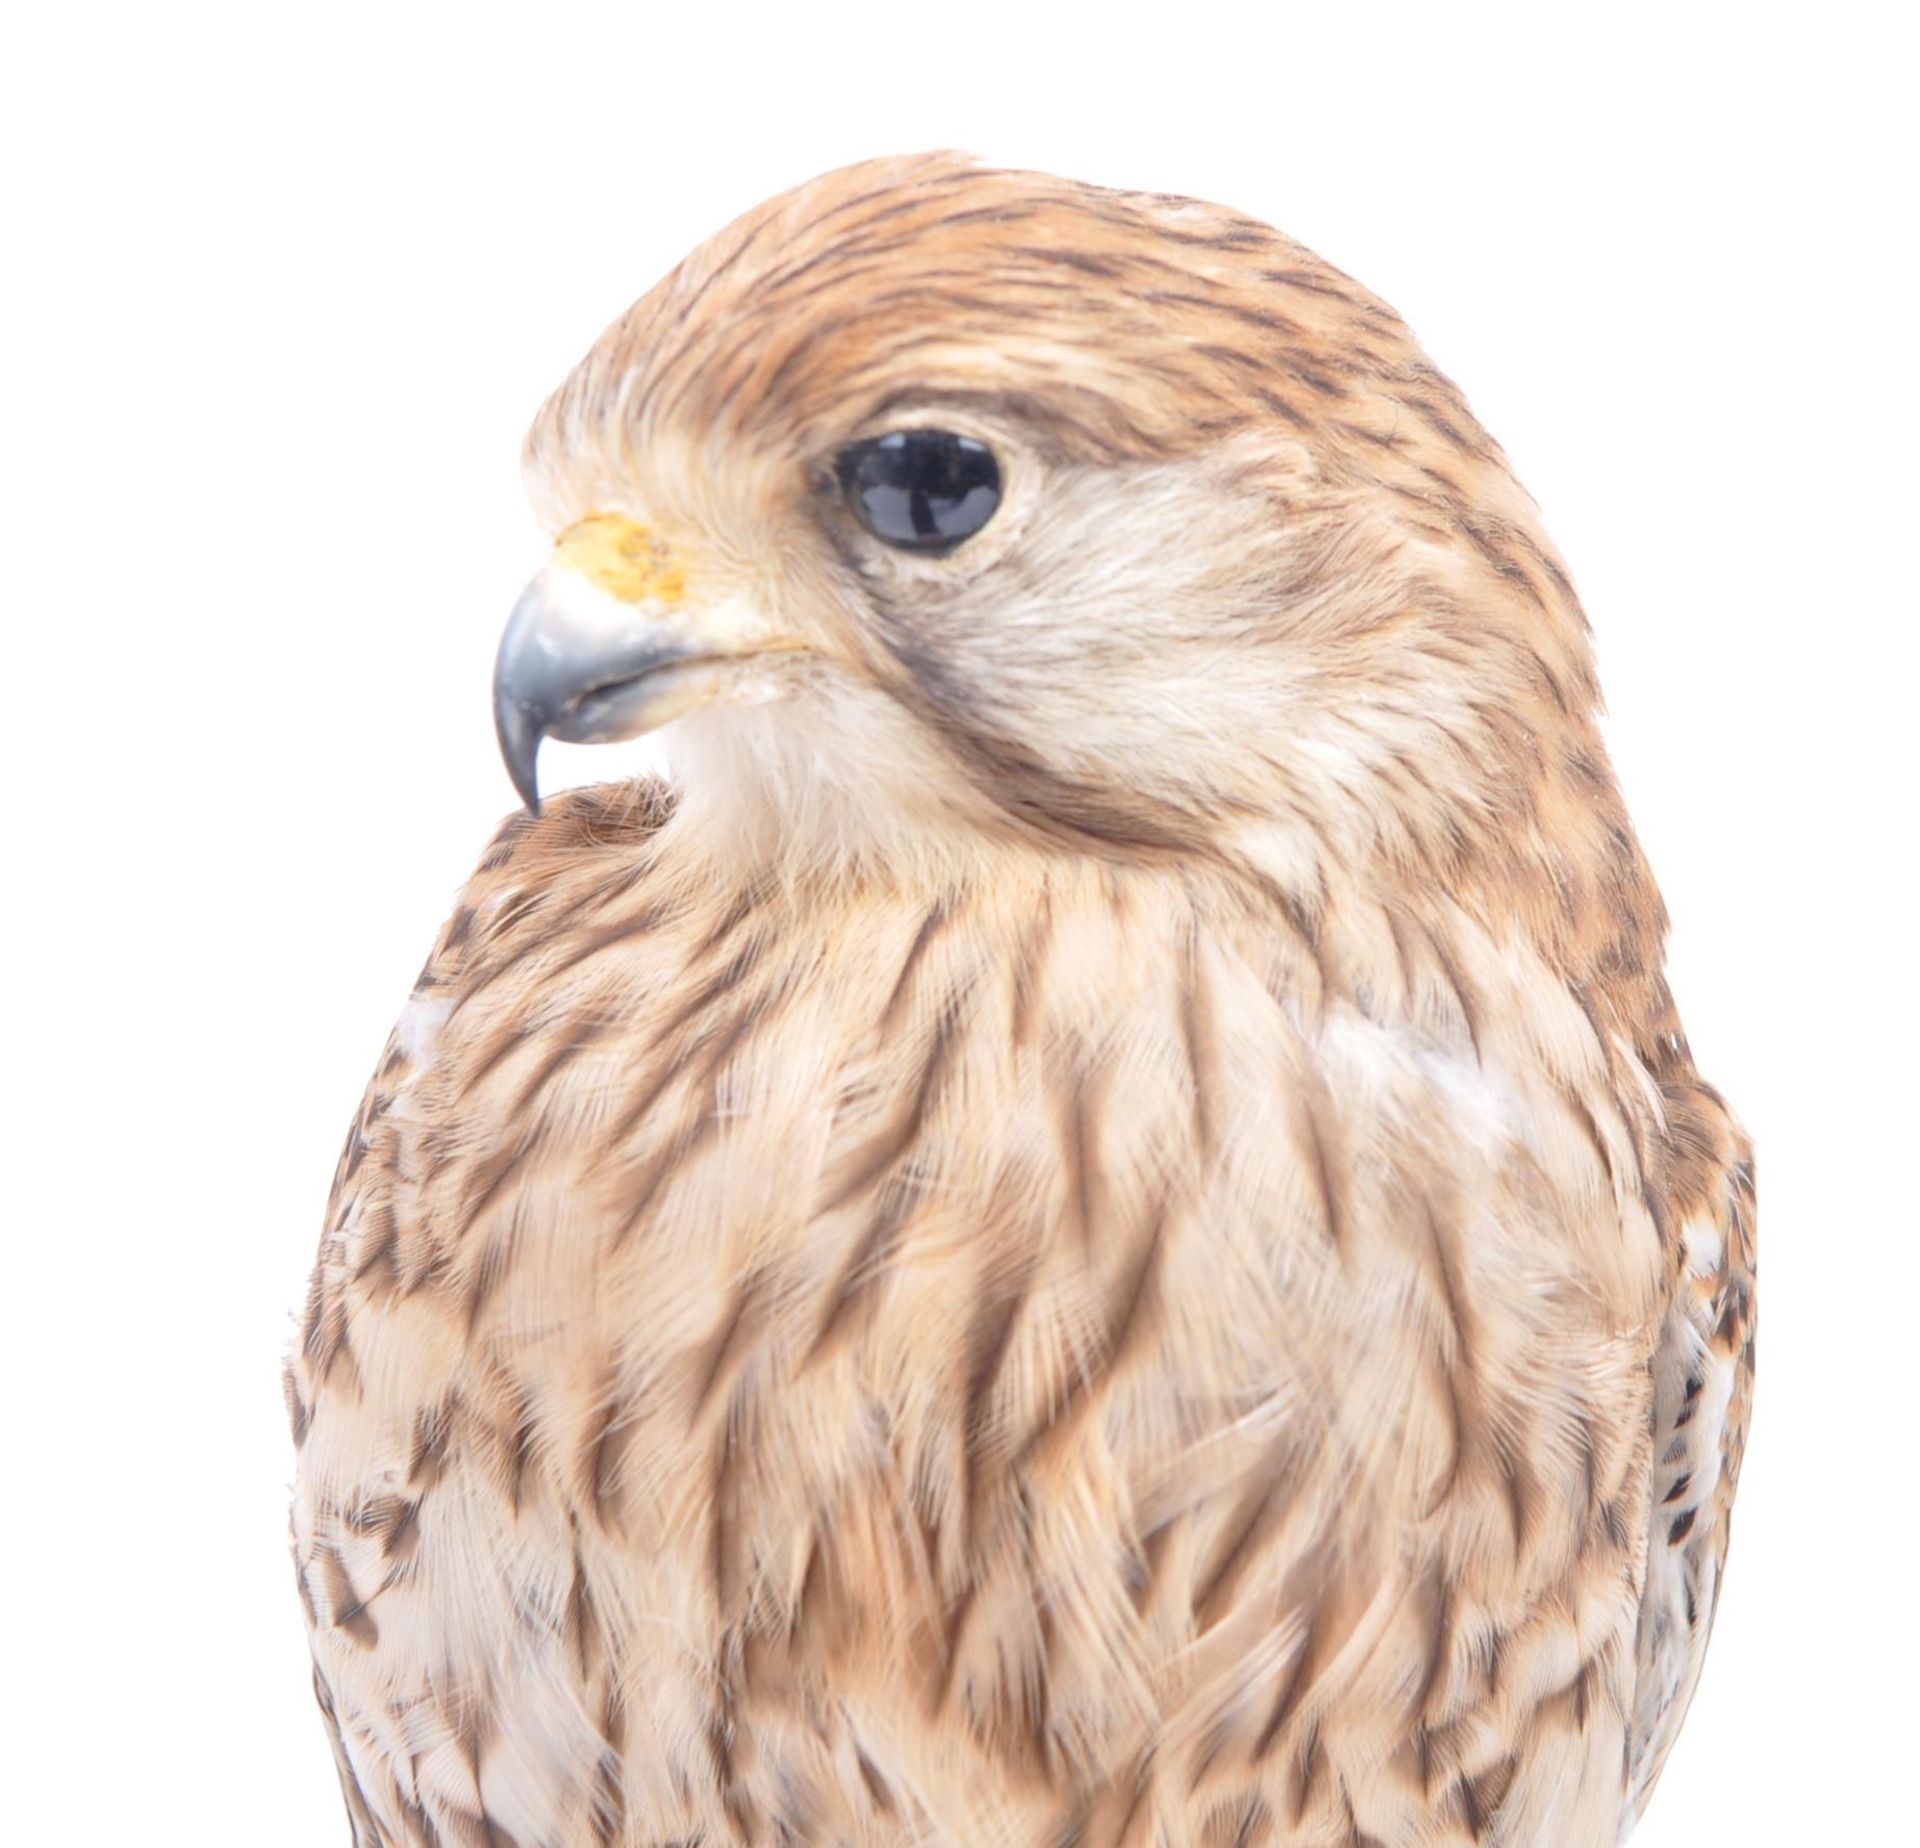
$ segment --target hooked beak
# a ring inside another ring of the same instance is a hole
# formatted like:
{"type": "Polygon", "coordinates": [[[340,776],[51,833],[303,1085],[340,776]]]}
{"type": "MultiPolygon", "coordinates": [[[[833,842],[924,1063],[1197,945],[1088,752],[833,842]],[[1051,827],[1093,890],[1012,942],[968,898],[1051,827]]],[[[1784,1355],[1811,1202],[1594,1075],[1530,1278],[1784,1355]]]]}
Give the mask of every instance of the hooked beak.
{"type": "Polygon", "coordinates": [[[494,710],[500,749],[515,787],[530,812],[539,813],[537,758],[543,737],[593,744],[633,738],[722,696],[730,667],[762,648],[723,612],[690,596],[685,568],[660,536],[621,515],[594,514],[565,530],[557,541],[554,556],[520,596],[499,645],[494,678],[494,710]]]}

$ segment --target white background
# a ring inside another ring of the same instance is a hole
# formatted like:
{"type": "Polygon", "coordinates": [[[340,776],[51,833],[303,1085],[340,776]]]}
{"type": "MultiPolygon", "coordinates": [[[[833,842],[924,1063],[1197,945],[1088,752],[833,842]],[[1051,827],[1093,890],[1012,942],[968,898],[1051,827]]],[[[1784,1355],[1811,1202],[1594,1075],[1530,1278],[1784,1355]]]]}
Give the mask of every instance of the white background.
{"type": "Polygon", "coordinates": [[[1279,223],[1394,302],[1505,443],[1572,564],[1595,625],[1619,769],[1675,918],[1673,970],[1698,1058],[1744,1112],[1762,1150],[1761,1397],[1718,1640],[1641,1845],[1911,1840],[1914,1697],[1914,968],[1914,153],[1893,8],[1425,8],[999,7],[972,0],[743,10],[687,5],[539,8],[506,25],[481,8],[73,7],[5,28],[0,309],[8,1129],[4,1192],[4,1650],[5,1841],[345,1846],[346,1830],[312,1701],[284,1537],[289,1451],[276,1378],[344,1125],[438,922],[510,793],[493,751],[486,688],[498,626],[541,549],[516,484],[517,443],[534,407],[603,325],[692,245],[760,197],[848,159],[946,144],[1103,182],[1208,195],[1279,223]]]}

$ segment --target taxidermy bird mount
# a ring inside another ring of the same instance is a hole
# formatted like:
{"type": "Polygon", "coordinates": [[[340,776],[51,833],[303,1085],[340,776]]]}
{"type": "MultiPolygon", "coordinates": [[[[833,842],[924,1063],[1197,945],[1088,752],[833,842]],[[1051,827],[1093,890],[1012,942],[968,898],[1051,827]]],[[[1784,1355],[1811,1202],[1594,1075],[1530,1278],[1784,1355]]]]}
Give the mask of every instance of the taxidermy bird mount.
{"type": "Polygon", "coordinates": [[[1632,1824],[1692,1698],[1719,1586],[1752,1378],[1753,1190],[1741,1131],[1694,1068],[1661,972],[1664,915],[1602,750],[1587,630],[1567,574],[1499,450],[1389,308],[1285,236],[1226,210],[935,156],[835,172],[751,212],[693,255],[603,336],[535,422],[526,473],[555,550],[514,611],[497,659],[496,723],[525,811],[500,829],[441,934],[349,1135],[287,1385],[298,1455],[294,1543],[320,1693],[358,1846],[849,1844],[1603,1848],[1632,1824]],[[666,724],[673,775],[537,800],[541,739],[620,739],[666,724]]]}

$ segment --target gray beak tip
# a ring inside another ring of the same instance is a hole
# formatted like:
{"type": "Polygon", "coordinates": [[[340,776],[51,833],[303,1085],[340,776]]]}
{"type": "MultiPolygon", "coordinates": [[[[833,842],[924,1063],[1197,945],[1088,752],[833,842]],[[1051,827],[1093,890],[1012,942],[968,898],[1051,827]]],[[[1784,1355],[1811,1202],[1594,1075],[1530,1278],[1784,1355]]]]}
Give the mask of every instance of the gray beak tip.
{"type": "Polygon", "coordinates": [[[537,759],[545,728],[525,707],[510,699],[499,699],[496,704],[496,728],[501,752],[512,782],[528,813],[537,817],[541,809],[538,779],[537,759]]]}

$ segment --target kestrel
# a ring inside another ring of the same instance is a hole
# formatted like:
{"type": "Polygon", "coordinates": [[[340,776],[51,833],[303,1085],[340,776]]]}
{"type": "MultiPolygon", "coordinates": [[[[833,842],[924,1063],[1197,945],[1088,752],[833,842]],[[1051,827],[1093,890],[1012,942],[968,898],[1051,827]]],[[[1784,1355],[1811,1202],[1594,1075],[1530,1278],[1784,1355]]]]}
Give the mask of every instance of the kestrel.
{"type": "Polygon", "coordinates": [[[1753,1194],[1746,1141],[1693,1064],[1661,971],[1664,915],[1601,746],[1587,629],[1567,574],[1499,450],[1388,307],[1263,224],[1189,199],[1105,190],[943,155],[868,163],[798,188],[725,229],[612,326],[538,416],[525,462],[556,550],[514,611],[497,660],[497,724],[522,795],[444,927],[349,1134],[287,1386],[298,1456],[293,1539],[320,1694],[359,1848],[721,1848],[725,1844],[1602,1848],[1632,1825],[1694,1691],[1721,1577],[1752,1378],[1753,1194]],[[666,723],[673,773],[537,802],[539,741],[623,738],[666,723]]]}

